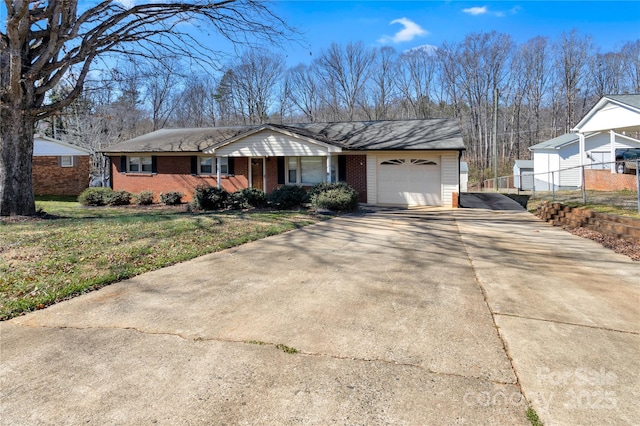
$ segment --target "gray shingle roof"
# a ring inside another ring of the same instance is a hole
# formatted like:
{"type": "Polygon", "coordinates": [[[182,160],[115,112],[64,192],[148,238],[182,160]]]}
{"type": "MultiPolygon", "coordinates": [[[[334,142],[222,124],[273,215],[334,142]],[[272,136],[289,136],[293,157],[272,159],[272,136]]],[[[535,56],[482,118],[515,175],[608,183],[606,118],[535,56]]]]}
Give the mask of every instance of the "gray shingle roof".
{"type": "Polygon", "coordinates": [[[558,149],[562,147],[579,141],[578,135],[574,133],[568,133],[557,137],[537,144],[529,147],[530,150],[547,149],[558,149]]]}
{"type": "Polygon", "coordinates": [[[465,150],[460,128],[456,120],[442,119],[422,120],[374,121],[323,123],[272,124],[244,126],[189,129],[163,129],[109,147],[102,152],[108,153],[133,152],[199,152],[207,148],[213,148],[224,145],[246,134],[265,129],[281,130],[312,139],[348,150],[465,150]]]}
{"type": "Polygon", "coordinates": [[[640,109],[640,94],[625,94],[621,95],[609,95],[603,96],[606,98],[631,106],[635,108],[640,109]]]}
{"type": "MultiPolygon", "coordinates": [[[[559,149],[567,145],[579,142],[579,137],[577,133],[568,133],[529,147],[531,151],[542,149],[559,149]]],[[[599,132],[591,132],[585,134],[585,138],[588,138],[598,133],[599,132]]]]}
{"type": "Polygon", "coordinates": [[[534,167],[534,161],[532,160],[515,160],[514,164],[520,169],[533,169],[534,167]]]}

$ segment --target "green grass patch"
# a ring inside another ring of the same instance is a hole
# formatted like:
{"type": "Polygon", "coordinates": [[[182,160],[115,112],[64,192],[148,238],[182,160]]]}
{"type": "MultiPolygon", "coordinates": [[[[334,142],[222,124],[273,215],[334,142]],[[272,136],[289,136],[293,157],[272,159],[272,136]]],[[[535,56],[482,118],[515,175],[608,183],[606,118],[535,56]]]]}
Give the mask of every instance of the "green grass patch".
{"type": "Polygon", "coordinates": [[[529,407],[526,411],[526,414],[525,412],[527,418],[530,422],[532,426],[543,426],[543,424],[539,418],[536,412],[533,408],[529,407]]]}
{"type": "Polygon", "coordinates": [[[276,347],[276,348],[283,351],[284,352],[290,354],[294,354],[298,353],[298,350],[292,347],[282,344],[278,344],[274,346],[276,347]]]}
{"type": "Polygon", "coordinates": [[[44,219],[0,223],[0,320],[5,320],[26,312],[34,310],[139,274],[314,223],[318,220],[304,212],[283,212],[261,211],[218,213],[187,213],[185,207],[170,207],[166,206],[86,207],[70,199],[38,198],[37,207],[47,213],[44,219]]]}

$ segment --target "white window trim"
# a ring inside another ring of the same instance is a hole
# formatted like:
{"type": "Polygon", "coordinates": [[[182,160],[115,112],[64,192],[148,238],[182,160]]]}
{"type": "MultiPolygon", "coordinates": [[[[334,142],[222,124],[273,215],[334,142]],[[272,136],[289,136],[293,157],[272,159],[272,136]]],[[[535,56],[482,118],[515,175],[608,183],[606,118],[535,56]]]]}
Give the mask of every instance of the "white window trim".
{"type": "Polygon", "coordinates": [[[72,155],[62,155],[64,156],[60,156],[60,166],[62,167],[69,168],[74,166],[74,159],[72,155]],[[65,159],[70,161],[68,162],[70,163],[65,163],[65,159]]]}
{"type": "Polygon", "coordinates": [[[213,176],[217,176],[217,169],[218,159],[220,160],[221,168],[226,167],[226,171],[224,172],[221,171],[221,176],[228,176],[228,157],[203,156],[198,156],[198,165],[197,169],[199,175],[213,176]],[[205,158],[211,159],[211,165],[212,167],[211,172],[202,172],[201,166],[202,166],[201,160],[205,158]]]}
{"type": "Polygon", "coordinates": [[[153,160],[152,156],[127,156],[127,173],[135,173],[148,174],[152,173],[152,170],[143,170],[143,159],[148,158],[150,161],[151,166],[153,164],[153,160]],[[139,160],[135,163],[139,166],[137,171],[132,171],[131,168],[131,159],[132,159],[135,158],[139,160]]]}
{"type": "MultiPolygon", "coordinates": [[[[302,156],[286,156],[285,159],[285,184],[290,185],[295,185],[312,186],[318,183],[302,182],[302,171],[301,162],[302,156]],[[296,159],[296,182],[289,181],[289,159],[294,158],[296,159]]],[[[323,171],[323,178],[321,183],[327,182],[326,170],[327,168],[327,157],[321,156],[311,156],[314,157],[320,157],[322,162],[321,167],[323,171]]]]}

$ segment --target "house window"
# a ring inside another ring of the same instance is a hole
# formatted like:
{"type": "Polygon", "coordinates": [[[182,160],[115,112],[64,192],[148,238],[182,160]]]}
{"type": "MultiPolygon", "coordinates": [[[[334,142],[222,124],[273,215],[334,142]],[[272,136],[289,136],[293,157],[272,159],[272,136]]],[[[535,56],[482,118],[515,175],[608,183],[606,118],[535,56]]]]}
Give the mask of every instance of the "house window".
{"type": "Polygon", "coordinates": [[[324,158],[320,156],[315,156],[311,157],[288,157],[287,161],[288,171],[287,175],[289,184],[293,184],[312,185],[323,182],[325,174],[324,158]]]}
{"type": "Polygon", "coordinates": [[[128,172],[133,173],[152,173],[152,156],[145,156],[143,157],[128,157],[128,172]]]}
{"type": "Polygon", "coordinates": [[[73,167],[73,156],[61,156],[60,159],[60,166],[63,167],[73,167]]]}
{"type": "MultiPolygon", "coordinates": [[[[199,174],[217,174],[216,157],[199,157],[199,174]]],[[[219,157],[220,162],[221,174],[226,175],[228,174],[228,157],[219,157]]]]}
{"type": "Polygon", "coordinates": [[[211,157],[200,157],[199,162],[199,173],[202,174],[212,174],[213,172],[213,158],[211,157]]]}

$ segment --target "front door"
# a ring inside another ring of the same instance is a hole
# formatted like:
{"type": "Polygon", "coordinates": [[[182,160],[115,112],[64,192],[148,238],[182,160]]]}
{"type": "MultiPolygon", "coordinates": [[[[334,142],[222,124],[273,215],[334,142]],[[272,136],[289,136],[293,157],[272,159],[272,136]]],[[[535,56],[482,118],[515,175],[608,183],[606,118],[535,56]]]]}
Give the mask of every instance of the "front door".
{"type": "Polygon", "coordinates": [[[251,187],[261,190],[264,190],[263,169],[263,158],[251,158],[251,187]]]}

